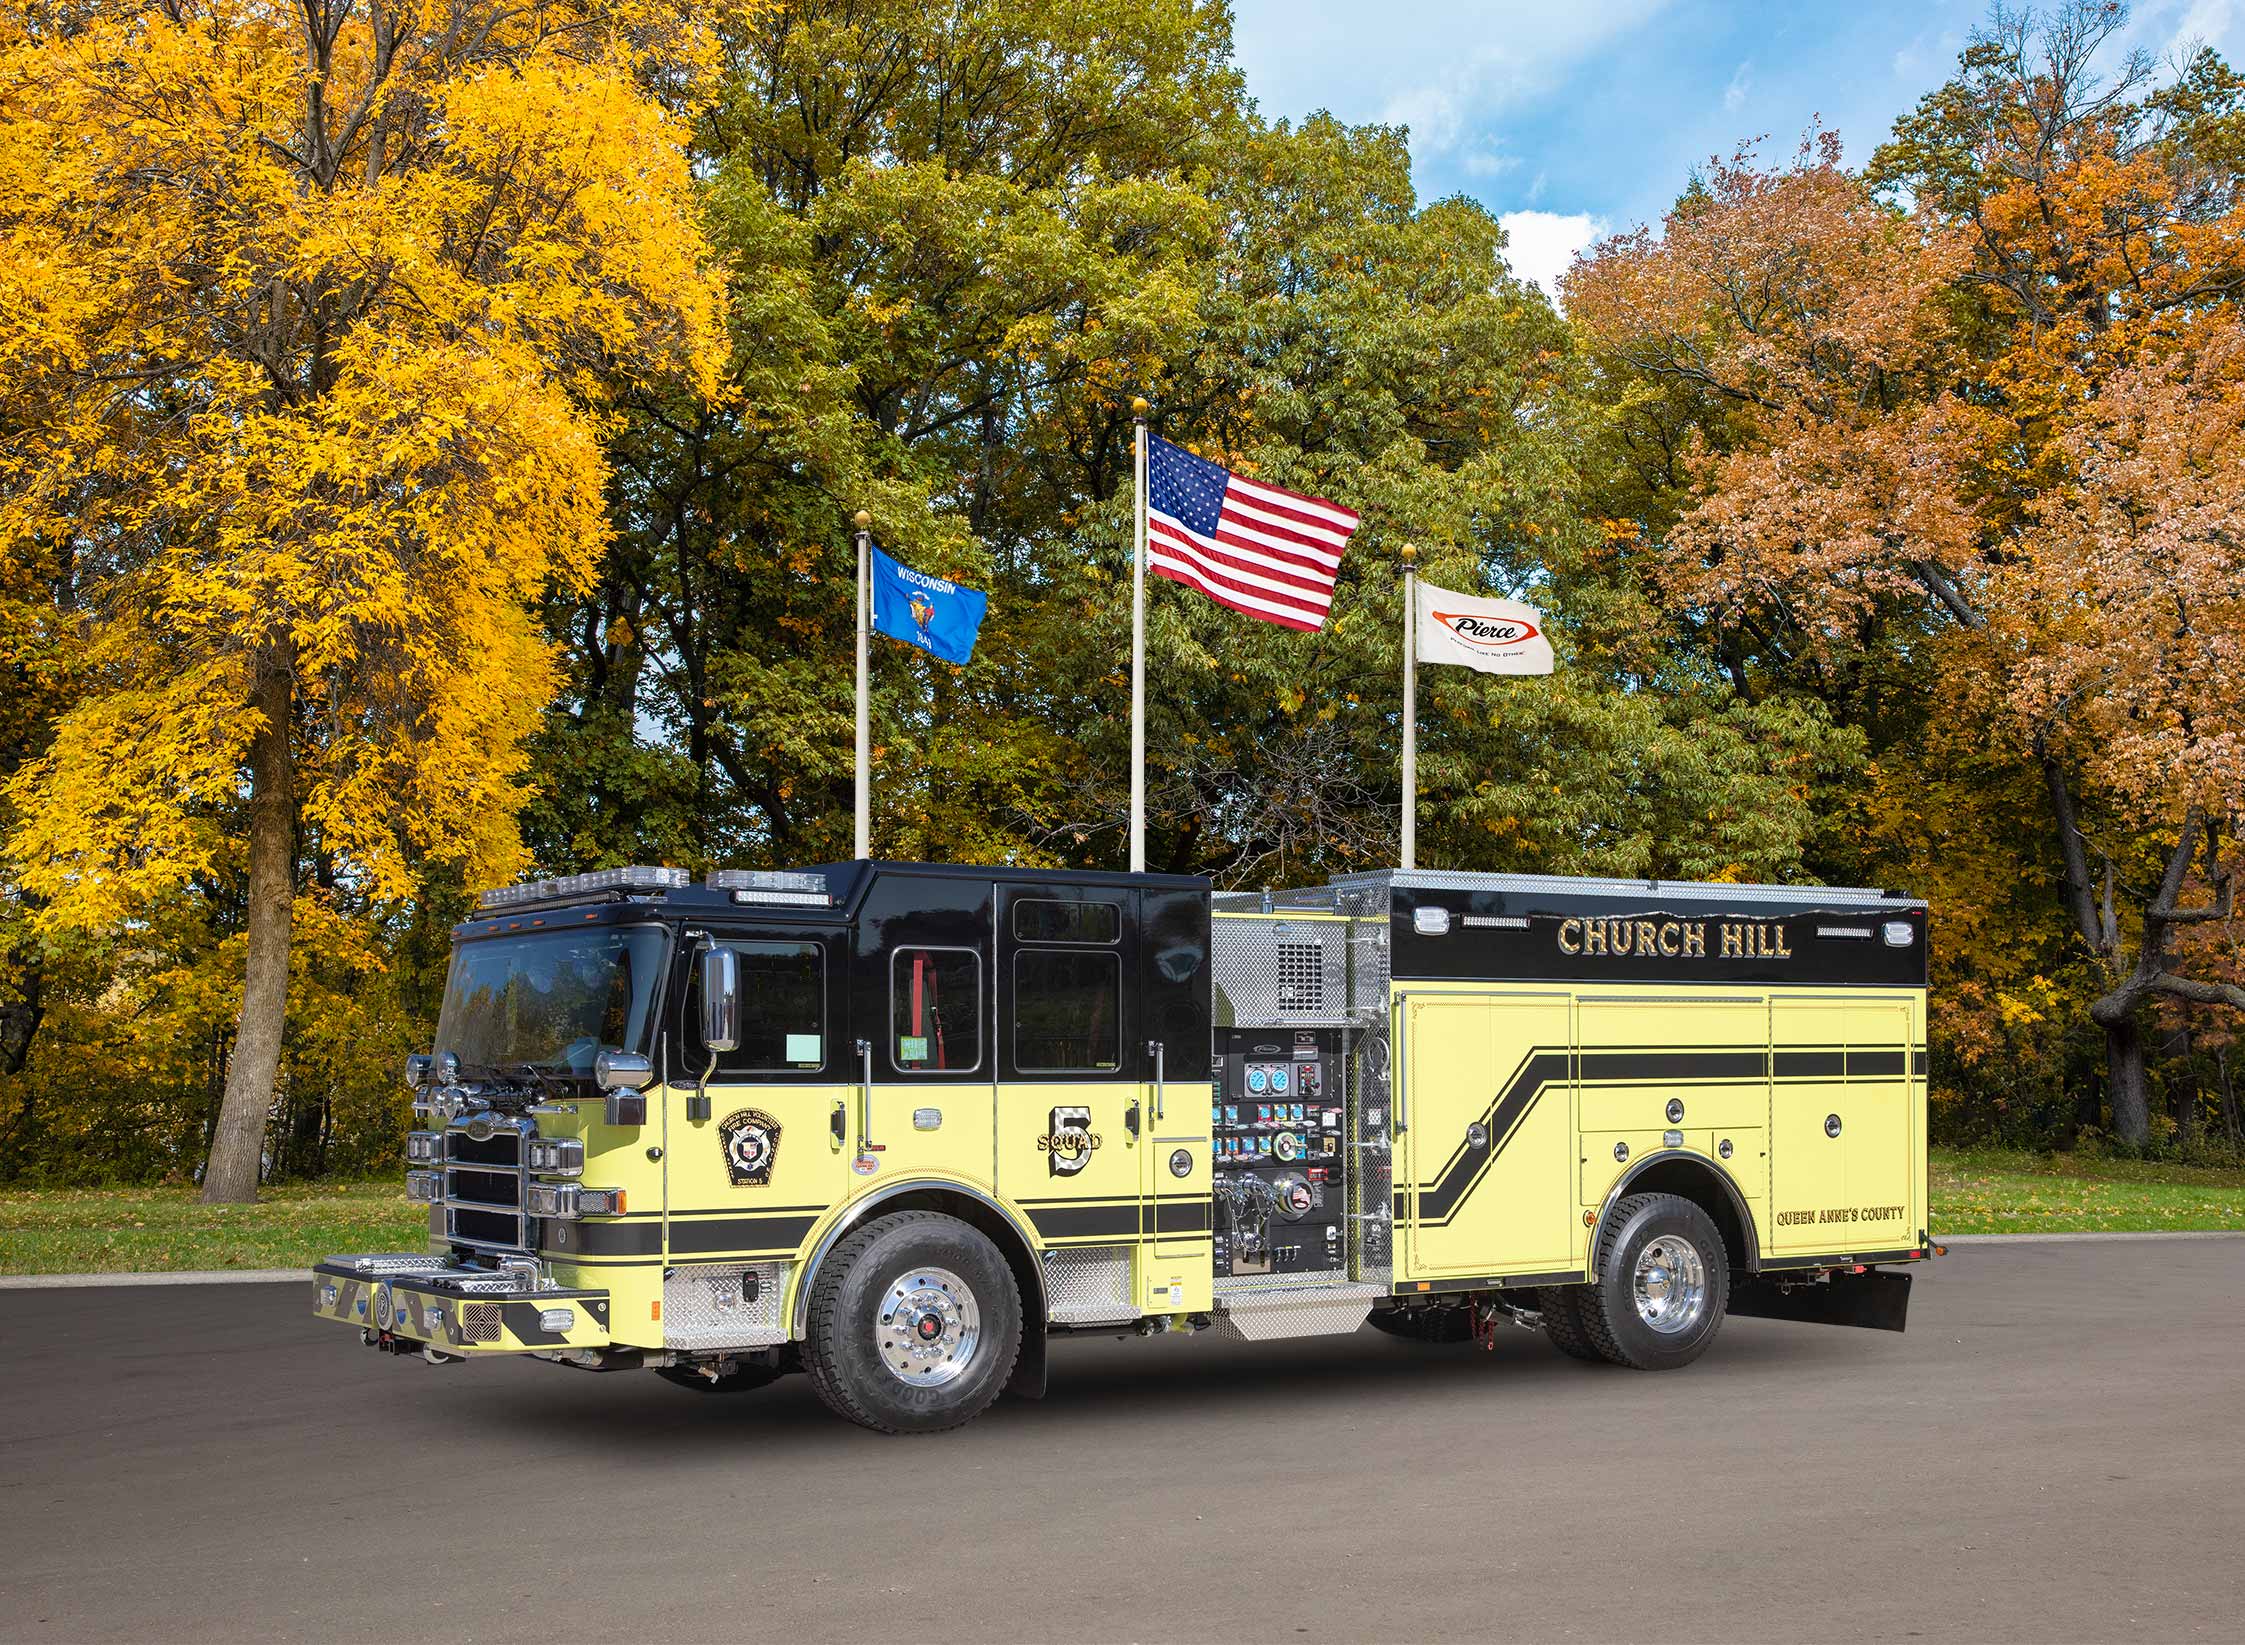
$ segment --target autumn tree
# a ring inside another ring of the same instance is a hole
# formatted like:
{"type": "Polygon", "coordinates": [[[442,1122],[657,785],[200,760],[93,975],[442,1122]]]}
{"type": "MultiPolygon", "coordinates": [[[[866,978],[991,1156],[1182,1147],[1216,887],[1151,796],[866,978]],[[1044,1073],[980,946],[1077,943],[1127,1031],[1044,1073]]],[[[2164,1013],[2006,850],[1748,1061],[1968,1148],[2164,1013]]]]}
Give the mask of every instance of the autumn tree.
{"type": "Polygon", "coordinates": [[[33,7],[0,36],[0,309],[0,529],[11,563],[58,563],[64,597],[48,614],[72,656],[74,698],[8,786],[18,881],[45,932],[115,931],[209,885],[247,874],[247,945],[235,1038],[204,1186],[207,1200],[254,1196],[286,1016],[292,927],[306,861],[322,865],[314,893],[403,897],[426,859],[497,879],[513,870],[527,737],[555,680],[554,660],[526,610],[550,582],[587,578],[607,536],[599,416],[618,385],[671,377],[713,389],[717,292],[695,224],[678,97],[707,64],[708,44],[667,7],[595,0],[517,8],[473,0],[340,0],[281,9],[238,0],[33,7]]]}
{"type": "Polygon", "coordinates": [[[2203,459],[2149,450],[2135,407],[2153,399],[2219,451],[2220,397],[2194,367],[2170,376],[2159,363],[2238,294],[2237,80],[2206,53],[2165,81],[2138,58],[2100,75],[2096,55],[2126,14],[2085,0],[2041,17],[1999,13],[1962,56],[1959,74],[1905,118],[1866,176],[1842,167],[1836,145],[1812,143],[1791,167],[1763,169],[1748,154],[1710,168],[1672,213],[1663,236],[1624,236],[1569,277],[1570,310],[1606,363],[1630,447],[1667,465],[1640,488],[1668,511],[1646,521],[1672,605],[1737,676],[1847,704],[1849,718],[1891,720],[1896,747],[1918,740],[1937,715],[1978,727],[1977,759],[2010,760],[2041,787],[2054,899],[2103,984],[2090,1014],[2104,1031],[2115,1130],[2132,1143],[2148,1135],[2139,1006],[2153,994],[2226,999],[2219,986],[2186,977],[2169,933],[2227,905],[2181,900],[2196,871],[2213,887],[2236,781],[2222,715],[2179,705],[2193,652],[2232,618],[2218,594],[2218,529],[2150,557],[2123,541],[2122,520],[2146,527],[2203,459]],[[2151,715],[2167,741],[2117,734],[2151,715]],[[2100,606],[2149,626],[2133,633],[2095,616],[2100,606]],[[2119,684],[2157,660],[2140,689],[2119,684]]]}

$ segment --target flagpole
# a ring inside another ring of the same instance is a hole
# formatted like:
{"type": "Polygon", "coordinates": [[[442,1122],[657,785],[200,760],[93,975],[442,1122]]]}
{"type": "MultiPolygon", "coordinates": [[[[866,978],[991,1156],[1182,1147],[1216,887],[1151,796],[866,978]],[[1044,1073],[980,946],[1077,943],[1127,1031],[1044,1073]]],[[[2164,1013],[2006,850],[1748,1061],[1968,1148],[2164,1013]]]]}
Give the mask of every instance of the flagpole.
{"type": "Polygon", "coordinates": [[[1129,837],[1129,870],[1135,874],[1145,871],[1145,708],[1144,683],[1145,623],[1145,580],[1147,549],[1148,401],[1142,397],[1134,399],[1134,511],[1131,694],[1131,767],[1129,837]]]}
{"type": "Polygon", "coordinates": [[[868,597],[870,514],[862,509],[854,515],[856,551],[855,754],[855,808],[854,857],[859,860],[870,859],[870,827],[868,597]]]}
{"type": "Polygon", "coordinates": [[[1405,542],[1400,551],[1404,563],[1403,596],[1404,710],[1402,732],[1402,787],[1401,868],[1406,871],[1415,870],[1417,785],[1416,780],[1416,651],[1415,546],[1405,542]]]}

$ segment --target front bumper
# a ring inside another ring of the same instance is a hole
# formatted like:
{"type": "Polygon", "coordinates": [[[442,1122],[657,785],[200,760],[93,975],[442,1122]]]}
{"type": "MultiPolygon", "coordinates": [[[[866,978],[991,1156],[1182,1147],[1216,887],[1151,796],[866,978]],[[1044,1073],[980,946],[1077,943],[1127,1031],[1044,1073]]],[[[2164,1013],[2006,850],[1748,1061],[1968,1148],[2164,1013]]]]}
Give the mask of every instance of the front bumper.
{"type": "Polygon", "coordinates": [[[611,1343],[609,1298],[605,1291],[564,1288],[516,1289],[513,1278],[423,1255],[334,1256],[313,1268],[317,1316],[362,1329],[373,1342],[411,1343],[459,1356],[603,1348],[611,1343]]]}

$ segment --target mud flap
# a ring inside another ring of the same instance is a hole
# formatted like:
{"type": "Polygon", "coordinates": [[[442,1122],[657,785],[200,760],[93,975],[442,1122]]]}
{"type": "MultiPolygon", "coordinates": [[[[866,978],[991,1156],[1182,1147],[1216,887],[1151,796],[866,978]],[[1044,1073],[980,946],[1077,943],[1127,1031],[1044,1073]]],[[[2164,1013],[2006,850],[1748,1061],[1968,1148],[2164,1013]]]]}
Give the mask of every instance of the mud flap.
{"type": "Polygon", "coordinates": [[[1905,1327],[1912,1276],[1907,1273],[1873,1270],[1858,1274],[1835,1272],[1827,1280],[1783,1285],[1777,1277],[1741,1278],[1733,1286],[1728,1312],[1733,1315],[1903,1332],[1905,1327]]]}
{"type": "Polygon", "coordinates": [[[1047,1337],[1043,1331],[1025,1328],[1014,1369],[1004,1391],[1018,1398],[1041,1400],[1047,1393],[1047,1337]]]}

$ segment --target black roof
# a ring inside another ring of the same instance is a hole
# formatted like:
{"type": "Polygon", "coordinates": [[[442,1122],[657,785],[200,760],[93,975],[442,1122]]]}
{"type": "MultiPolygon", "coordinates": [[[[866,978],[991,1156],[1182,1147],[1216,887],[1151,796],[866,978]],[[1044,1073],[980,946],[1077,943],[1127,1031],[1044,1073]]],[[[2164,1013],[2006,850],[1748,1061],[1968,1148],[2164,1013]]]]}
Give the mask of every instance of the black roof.
{"type": "Polygon", "coordinates": [[[856,859],[802,866],[787,871],[825,875],[832,903],[822,907],[773,902],[735,903],[732,892],[699,882],[666,891],[594,892],[525,903],[481,913],[453,929],[457,939],[571,925],[626,922],[665,912],[680,914],[752,913],[757,919],[824,921],[853,917],[875,877],[886,874],[968,881],[993,881],[1061,887],[1132,888],[1207,892],[1212,883],[1203,876],[1087,870],[856,859]]]}

